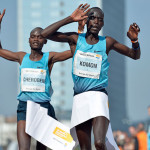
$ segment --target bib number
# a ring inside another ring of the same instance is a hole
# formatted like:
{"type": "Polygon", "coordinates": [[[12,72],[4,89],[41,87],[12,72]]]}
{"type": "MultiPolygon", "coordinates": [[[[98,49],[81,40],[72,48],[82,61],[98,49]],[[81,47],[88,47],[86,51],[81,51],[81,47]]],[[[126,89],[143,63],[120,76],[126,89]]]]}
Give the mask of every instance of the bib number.
{"type": "Polygon", "coordinates": [[[21,70],[21,91],[32,92],[45,92],[45,84],[46,74],[46,70],[40,69],[25,68],[21,70]]]}
{"type": "Polygon", "coordinates": [[[101,70],[102,58],[102,56],[98,54],[92,53],[86,52],[88,53],[83,52],[79,50],[78,49],[74,59],[74,68],[73,73],[78,76],[90,78],[97,79],[99,79],[101,70]]]}

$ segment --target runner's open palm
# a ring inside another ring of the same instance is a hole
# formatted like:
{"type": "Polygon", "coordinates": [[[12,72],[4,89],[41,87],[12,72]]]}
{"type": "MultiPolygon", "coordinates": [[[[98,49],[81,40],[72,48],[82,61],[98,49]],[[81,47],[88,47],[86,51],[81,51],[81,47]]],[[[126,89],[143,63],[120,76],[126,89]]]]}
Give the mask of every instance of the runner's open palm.
{"type": "Polygon", "coordinates": [[[1,23],[1,22],[5,13],[6,10],[4,8],[2,15],[0,11],[0,25],[1,23]]]}
{"type": "Polygon", "coordinates": [[[86,16],[87,12],[89,12],[90,9],[87,9],[91,6],[87,4],[84,5],[82,4],[80,5],[79,6],[74,12],[73,12],[71,16],[73,20],[78,22],[79,21],[83,20],[89,16],[86,16]]]}
{"type": "Polygon", "coordinates": [[[132,26],[131,24],[127,33],[127,36],[131,39],[129,40],[134,41],[138,39],[138,34],[140,31],[140,30],[139,26],[135,23],[132,24],[132,26]]]}

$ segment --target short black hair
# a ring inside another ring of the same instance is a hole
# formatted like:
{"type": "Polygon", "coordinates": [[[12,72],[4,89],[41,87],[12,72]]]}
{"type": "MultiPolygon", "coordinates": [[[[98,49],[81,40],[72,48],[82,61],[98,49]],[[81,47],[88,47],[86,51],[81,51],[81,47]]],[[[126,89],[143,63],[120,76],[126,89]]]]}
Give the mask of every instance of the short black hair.
{"type": "Polygon", "coordinates": [[[35,31],[37,30],[41,30],[42,32],[43,28],[39,27],[37,27],[33,29],[30,33],[30,34],[35,31]]]}
{"type": "Polygon", "coordinates": [[[100,11],[100,12],[104,17],[104,13],[101,8],[97,7],[92,7],[88,13],[86,14],[89,15],[91,11],[95,9],[96,10],[100,11]]]}

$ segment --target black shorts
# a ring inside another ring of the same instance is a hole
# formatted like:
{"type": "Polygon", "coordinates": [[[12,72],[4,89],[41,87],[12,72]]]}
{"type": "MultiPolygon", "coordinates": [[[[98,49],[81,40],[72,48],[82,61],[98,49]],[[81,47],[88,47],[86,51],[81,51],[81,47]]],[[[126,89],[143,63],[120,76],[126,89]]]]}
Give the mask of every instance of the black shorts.
{"type": "MultiPolygon", "coordinates": [[[[21,120],[26,120],[26,114],[27,102],[21,101],[20,100],[17,108],[17,122],[21,120]]],[[[57,120],[55,116],[55,112],[53,106],[49,103],[51,102],[42,102],[44,103],[40,102],[42,103],[37,102],[39,105],[40,103],[40,107],[41,106],[48,109],[48,115],[57,120]]]]}
{"type": "Polygon", "coordinates": [[[84,92],[93,91],[99,91],[105,93],[107,96],[108,94],[105,88],[94,88],[92,89],[78,93],[77,94],[74,90],[74,96],[75,96],[84,92]]]}

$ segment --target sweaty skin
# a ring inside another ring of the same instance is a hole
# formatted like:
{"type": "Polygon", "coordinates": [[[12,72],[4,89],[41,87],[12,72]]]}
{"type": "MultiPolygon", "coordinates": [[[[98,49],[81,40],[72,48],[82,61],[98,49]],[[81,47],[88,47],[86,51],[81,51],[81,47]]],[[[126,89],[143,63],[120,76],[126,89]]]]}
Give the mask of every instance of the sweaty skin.
{"type": "MultiPolygon", "coordinates": [[[[31,49],[30,59],[33,61],[38,61],[42,59],[43,55],[42,49],[45,43],[46,45],[47,41],[41,34],[41,32],[43,29],[39,27],[37,27],[31,31],[29,39],[29,42],[31,49]]],[[[31,137],[27,134],[25,132],[25,127],[26,121],[24,120],[20,120],[17,124],[17,136],[19,148],[19,150],[28,150],[30,149],[31,137]]],[[[57,52],[49,52],[49,58],[48,62],[49,72],[51,73],[52,68],[54,64],[55,63],[57,62],[66,60],[72,57],[72,54],[70,50],[62,52],[59,53],[57,52]]],[[[17,62],[21,65],[23,58],[26,54],[26,52],[13,52],[2,48],[1,41],[0,43],[0,57],[1,57],[8,60],[17,62]]],[[[46,150],[46,146],[38,142],[37,141],[36,150],[46,150]]],[[[0,27],[4,15],[5,13],[5,9],[2,14],[0,12],[0,27]]]]}
{"type": "MultiPolygon", "coordinates": [[[[89,9],[89,5],[85,3],[85,5],[81,4],[71,15],[51,25],[46,28],[41,32],[42,36],[50,40],[56,41],[59,42],[67,42],[70,46],[73,56],[75,51],[77,43],[78,35],[78,33],[74,32],[64,33],[56,31],[63,26],[70,23],[77,22],[84,26],[86,22],[87,26],[86,37],[86,42],[91,45],[95,44],[99,41],[98,34],[104,25],[104,14],[101,9],[96,7],[89,9]]],[[[93,129],[95,142],[95,146],[97,150],[106,150],[105,144],[105,140],[107,129],[108,129],[109,121],[108,119],[102,116],[99,116],[85,122],[77,126],[76,127],[77,135],[78,137],[81,150],[91,150],[91,130],[93,126],[93,129]]],[[[109,54],[110,50],[114,50],[119,53],[129,57],[136,60],[140,58],[140,50],[139,43],[137,42],[133,43],[132,46],[134,48],[130,48],[120,43],[111,37],[107,36],[106,37],[106,51],[107,55],[109,54]]],[[[138,33],[140,29],[136,23],[134,23],[130,25],[129,30],[127,33],[128,38],[132,41],[136,41],[138,38],[138,33]]],[[[84,27],[81,27],[77,29],[83,30],[84,27]]]]}

